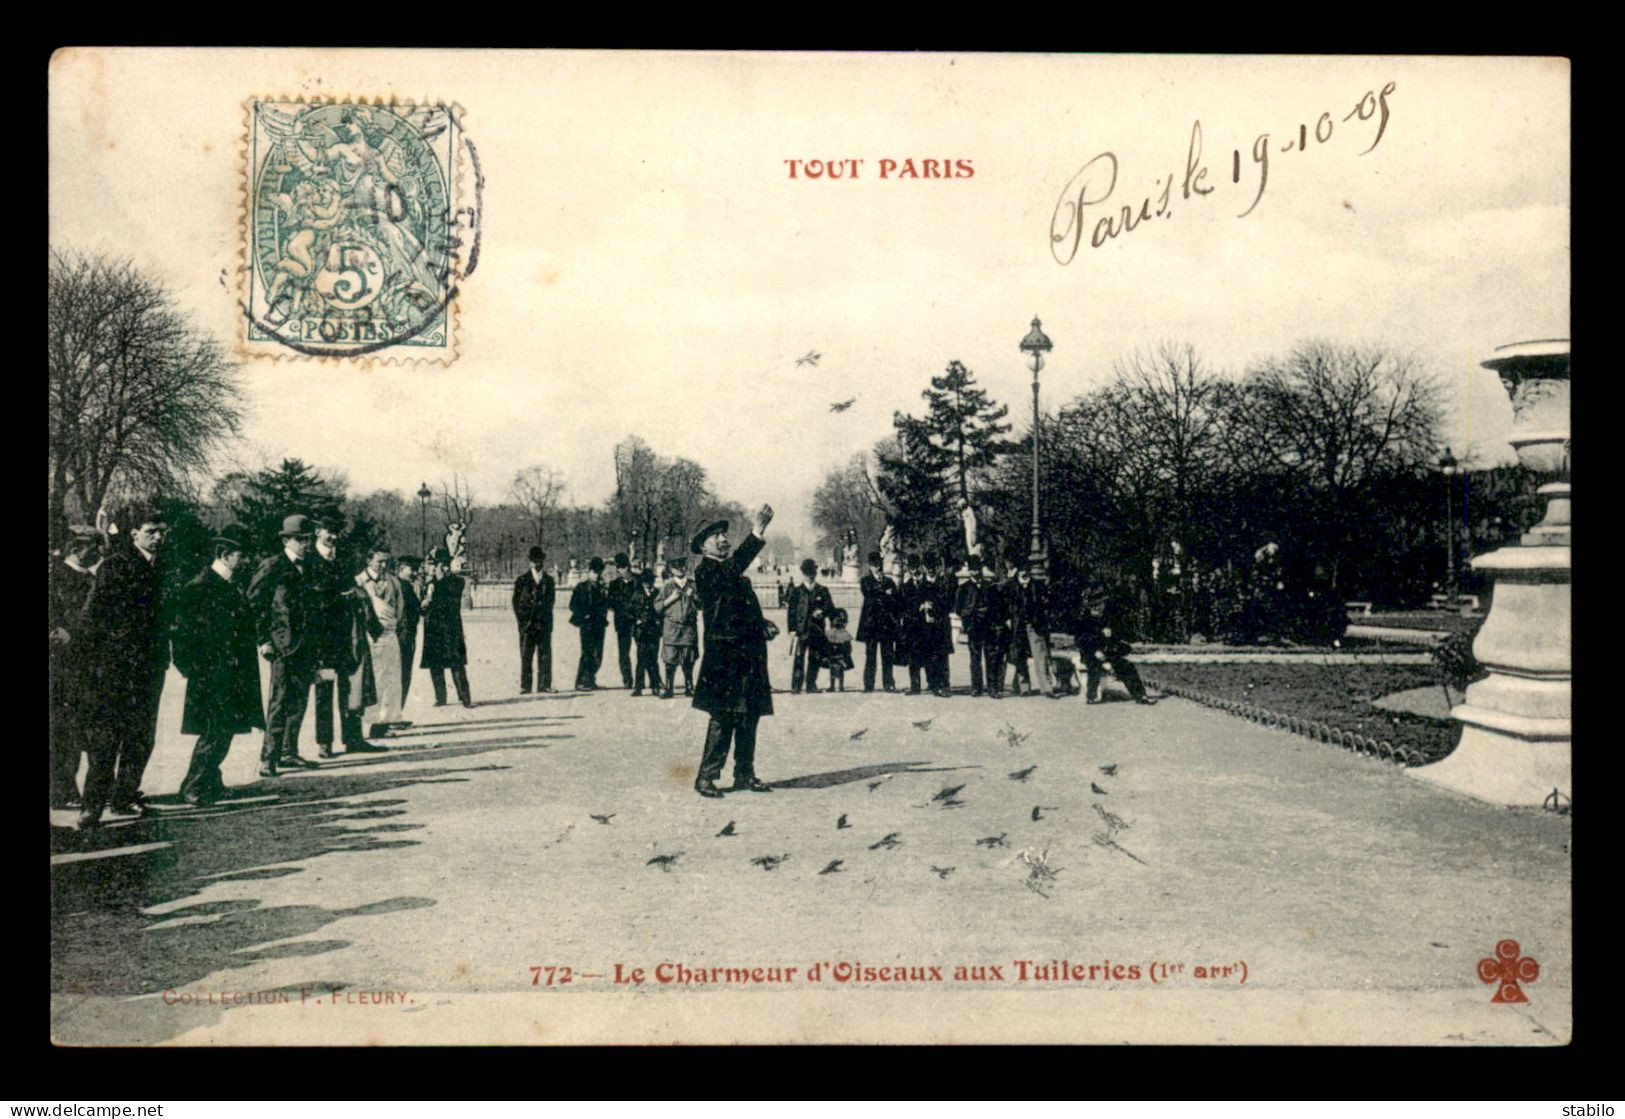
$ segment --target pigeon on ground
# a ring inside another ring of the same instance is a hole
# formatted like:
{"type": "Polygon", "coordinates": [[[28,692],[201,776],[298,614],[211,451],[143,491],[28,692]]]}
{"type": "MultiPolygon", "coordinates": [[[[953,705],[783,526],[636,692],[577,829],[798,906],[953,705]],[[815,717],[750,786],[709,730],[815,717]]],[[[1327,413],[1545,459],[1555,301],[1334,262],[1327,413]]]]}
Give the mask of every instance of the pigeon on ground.
{"type": "Polygon", "coordinates": [[[963,807],[966,802],[954,798],[950,798],[941,802],[940,807],[944,809],[949,809],[963,807]]]}
{"type": "Polygon", "coordinates": [[[592,819],[603,825],[609,825],[611,818],[618,813],[611,813],[606,815],[594,814],[589,814],[592,819]]]}
{"type": "Polygon", "coordinates": [[[1058,810],[1058,806],[1034,806],[1031,815],[1031,819],[1036,822],[1044,819],[1043,810],[1053,811],[1058,810]]]}
{"type": "Polygon", "coordinates": [[[840,868],[843,864],[844,860],[836,859],[830,862],[824,869],[819,872],[819,875],[826,875],[840,872],[840,868]]]}
{"type": "Polygon", "coordinates": [[[920,731],[925,731],[929,729],[935,719],[925,719],[927,720],[913,722],[911,725],[920,731]]]}
{"type": "Polygon", "coordinates": [[[1009,779],[1023,782],[1039,767],[1035,764],[1017,771],[1012,772],[1007,775],[1009,779]]]}
{"type": "Polygon", "coordinates": [[[1109,795],[1107,790],[1103,789],[1096,782],[1091,782],[1091,789],[1094,794],[1099,795],[1109,795]]]}
{"type": "Polygon", "coordinates": [[[984,837],[975,841],[977,846],[985,846],[989,848],[1003,846],[1007,845],[1005,841],[1008,833],[1002,833],[997,836],[984,837]]]}
{"type": "Polygon", "coordinates": [[[839,413],[844,412],[852,406],[857,398],[852,398],[842,402],[832,403],[829,410],[833,413],[839,413]]]}
{"type": "Polygon", "coordinates": [[[892,849],[902,844],[899,838],[900,833],[894,832],[888,834],[874,844],[870,846],[869,850],[874,850],[882,848],[892,849]]]}
{"type": "Polygon", "coordinates": [[[838,819],[836,825],[837,830],[847,829],[851,826],[848,822],[848,818],[847,814],[842,814],[838,819]]]}
{"type": "Polygon", "coordinates": [[[647,861],[646,865],[653,866],[658,866],[664,871],[669,871],[684,852],[678,852],[670,855],[658,855],[647,861]]]}
{"type": "Polygon", "coordinates": [[[772,871],[791,856],[787,853],[779,856],[768,855],[760,856],[751,860],[752,865],[759,865],[766,871],[772,871]]]}
{"type": "Polygon", "coordinates": [[[931,870],[944,880],[957,868],[951,867],[944,868],[932,865],[931,870]]]}
{"type": "Polygon", "coordinates": [[[730,820],[716,835],[720,837],[726,836],[730,837],[738,835],[735,829],[735,821],[730,820]]]}
{"type": "Polygon", "coordinates": [[[809,351],[807,354],[796,360],[796,366],[809,365],[816,366],[822,355],[816,351],[809,351]]]}
{"type": "Polygon", "coordinates": [[[869,782],[867,786],[869,792],[871,793],[883,784],[890,780],[890,776],[871,782],[869,782]]]}
{"type": "Polygon", "coordinates": [[[856,732],[852,733],[849,737],[849,741],[858,741],[862,739],[867,732],[867,728],[863,728],[856,732]]]}
{"type": "Polygon", "coordinates": [[[1099,768],[1102,773],[1108,777],[1115,776],[1118,767],[1118,763],[1109,763],[1100,766],[1099,768]]]}
{"type": "Polygon", "coordinates": [[[940,801],[953,799],[958,793],[966,787],[966,783],[954,786],[946,787],[933,796],[932,801],[940,801]]]}

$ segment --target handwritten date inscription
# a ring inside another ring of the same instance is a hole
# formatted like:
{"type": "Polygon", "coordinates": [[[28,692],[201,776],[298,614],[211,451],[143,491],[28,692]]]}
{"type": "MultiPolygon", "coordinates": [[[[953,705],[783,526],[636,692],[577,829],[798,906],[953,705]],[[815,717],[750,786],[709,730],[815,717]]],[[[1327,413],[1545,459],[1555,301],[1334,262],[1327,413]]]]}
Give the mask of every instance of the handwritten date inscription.
{"type": "MultiPolygon", "coordinates": [[[[1119,178],[1119,158],[1110,150],[1093,157],[1068,181],[1057,202],[1050,225],[1049,238],[1052,255],[1063,266],[1071,264],[1081,246],[1087,229],[1090,247],[1097,248],[1153,218],[1171,218],[1175,181],[1179,179],[1181,200],[1213,194],[1217,185],[1207,181],[1209,170],[1203,156],[1203,133],[1200,119],[1192,125],[1182,179],[1176,171],[1154,181],[1153,189],[1136,204],[1110,203],[1119,178]]],[[[1249,205],[1236,216],[1245,218],[1260,204],[1268,185],[1273,142],[1278,153],[1302,152],[1331,143],[1339,123],[1374,121],[1374,135],[1360,157],[1374,150],[1385,134],[1391,111],[1388,99],[1397,86],[1390,80],[1379,90],[1368,90],[1338,122],[1331,112],[1322,112],[1312,126],[1305,122],[1283,142],[1262,131],[1253,142],[1247,172],[1254,193],[1249,205]]],[[[1243,176],[1243,151],[1238,147],[1231,152],[1231,183],[1241,184],[1243,176]]]]}

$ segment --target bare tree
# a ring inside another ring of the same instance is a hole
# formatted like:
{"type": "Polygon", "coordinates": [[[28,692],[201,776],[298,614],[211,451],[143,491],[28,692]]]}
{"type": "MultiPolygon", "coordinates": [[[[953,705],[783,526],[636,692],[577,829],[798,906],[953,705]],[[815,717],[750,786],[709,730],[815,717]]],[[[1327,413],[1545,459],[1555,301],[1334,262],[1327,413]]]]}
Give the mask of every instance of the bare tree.
{"type": "Polygon", "coordinates": [[[48,270],[49,460],[50,523],[58,533],[66,528],[70,501],[77,517],[92,518],[114,493],[142,494],[183,486],[208,466],[212,449],[239,430],[241,395],[236,369],[218,340],[195,329],[174,305],[169,292],[130,263],[51,250],[48,270]]]}
{"type": "Polygon", "coordinates": [[[535,543],[545,546],[545,533],[548,520],[559,509],[565,488],[562,475],[553,469],[543,465],[532,465],[517,472],[510,484],[510,494],[521,508],[533,519],[535,526],[535,543]]]}
{"type": "Polygon", "coordinates": [[[816,544],[821,553],[829,553],[837,544],[844,544],[848,530],[856,530],[860,550],[867,552],[877,547],[887,522],[886,506],[868,470],[867,456],[861,453],[853,456],[845,465],[830,470],[814,492],[812,502],[812,522],[819,532],[816,544]]]}
{"type": "Polygon", "coordinates": [[[466,531],[473,523],[476,512],[476,496],[472,488],[464,477],[455,473],[449,482],[441,480],[438,498],[439,507],[446,519],[448,526],[452,524],[461,524],[466,531]]]}

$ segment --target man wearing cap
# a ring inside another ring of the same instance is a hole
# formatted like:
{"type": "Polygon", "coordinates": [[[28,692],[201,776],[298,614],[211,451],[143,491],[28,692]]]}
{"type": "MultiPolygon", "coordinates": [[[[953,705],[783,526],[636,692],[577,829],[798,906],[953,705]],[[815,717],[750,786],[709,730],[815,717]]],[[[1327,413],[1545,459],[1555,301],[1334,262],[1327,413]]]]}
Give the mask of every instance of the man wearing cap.
{"type": "Polygon", "coordinates": [[[401,656],[401,693],[403,709],[409,694],[418,643],[418,631],[422,610],[416,575],[419,564],[419,557],[402,555],[395,560],[396,574],[401,586],[402,596],[401,624],[398,633],[401,656]]]}
{"type": "Polygon", "coordinates": [[[515,582],[512,599],[512,606],[518,627],[521,656],[520,679],[520,693],[531,693],[534,667],[536,691],[552,693],[551,672],[551,647],[556,591],[555,579],[544,570],[546,555],[542,547],[534,546],[529,549],[529,570],[519,575],[515,582]]]}
{"type": "Polygon", "coordinates": [[[758,720],[773,713],[771,685],[768,672],[767,642],[777,635],[777,626],[765,619],[746,571],[764,545],[763,535],[774,514],[770,506],[764,505],[758,514],[756,527],[735,552],[730,549],[727,520],[714,521],[696,532],[689,543],[692,551],[700,554],[695,575],[697,595],[704,618],[704,648],[693,706],[710,714],[695,790],[709,799],[723,796],[717,785],[731,748],[734,755],[734,784],[729,791],[771,792],[770,787],[756,777],[754,762],[758,720]]]}
{"type": "Polygon", "coordinates": [[[685,681],[684,696],[693,696],[694,671],[698,642],[698,607],[695,586],[687,574],[685,557],[677,556],[670,561],[671,576],[664,586],[656,602],[656,609],[663,621],[661,651],[665,680],[662,698],[672,698],[676,675],[680,665],[685,681]]]}
{"type": "Polygon", "coordinates": [[[1153,704],[1135,667],[1127,658],[1132,646],[1124,640],[1109,610],[1109,599],[1103,590],[1093,588],[1085,595],[1083,612],[1076,637],[1077,647],[1087,672],[1087,704],[1100,703],[1104,672],[1109,669],[1126,688],[1134,702],[1144,705],[1153,704]]]}
{"type": "Polygon", "coordinates": [[[80,630],[83,610],[90,595],[101,558],[101,538],[91,526],[74,526],[58,560],[54,555],[49,580],[50,613],[49,628],[50,740],[50,807],[58,809],[78,808],[81,803],[77,780],[82,748],[80,726],[86,701],[84,672],[85,658],[80,630]]]}
{"type": "Polygon", "coordinates": [[[834,609],[831,592],[817,581],[817,563],[811,558],[804,558],[800,566],[802,581],[790,589],[787,598],[787,626],[793,640],[791,689],[793,694],[800,694],[804,684],[809,695],[818,693],[817,679],[824,643],[825,626],[834,609]]]}
{"type": "Polygon", "coordinates": [[[613,617],[618,657],[618,664],[624,687],[633,687],[633,668],[630,649],[634,636],[634,599],[637,592],[637,581],[631,573],[629,557],[624,553],[617,553],[614,558],[615,573],[605,579],[609,608],[613,617]]]}
{"type": "Polygon", "coordinates": [[[1004,651],[1008,644],[1008,622],[1002,595],[996,583],[992,566],[973,554],[967,562],[974,575],[958,587],[954,612],[960,616],[969,649],[972,696],[986,694],[999,699],[1003,691],[1004,651]]]}
{"type": "Polygon", "coordinates": [[[248,535],[242,526],[233,524],[213,538],[214,561],[187,584],[178,597],[172,641],[176,668],[187,678],[181,731],[198,736],[179,795],[189,804],[204,805],[220,800],[225,791],[221,768],[234,736],[264,727],[257,655],[257,629],[254,611],[235,576],[244,564],[248,535]]]}
{"type": "Polygon", "coordinates": [[[310,768],[316,764],[298,754],[299,735],[313,683],[325,650],[326,624],[326,593],[320,582],[322,571],[310,569],[309,553],[313,542],[313,529],[309,517],[297,514],[285,517],[280,534],[282,551],[261,561],[249,586],[248,598],[255,611],[260,654],[270,662],[271,669],[259,776],[276,778],[279,768],[310,768]]]}
{"type": "Polygon", "coordinates": [[[155,509],[139,506],[119,515],[109,529],[115,536],[107,557],[102,561],[82,615],[80,627],[86,659],[86,706],[82,741],[89,758],[79,827],[98,827],[104,808],[123,815],[140,812],[140,786],[154,743],[159,705],[171,648],[162,607],[158,554],[167,533],[167,524],[155,509]]]}
{"type": "Polygon", "coordinates": [[[875,687],[877,646],[882,667],[882,682],[885,692],[896,691],[894,668],[898,622],[901,606],[899,586],[884,571],[881,552],[873,551],[867,557],[869,572],[860,579],[862,606],[856,638],[864,647],[863,690],[871,693],[875,687]]]}
{"type": "Polygon", "coordinates": [[[570,623],[578,628],[581,648],[575,685],[577,690],[593,690],[597,688],[596,675],[602,660],[609,605],[608,593],[603,584],[604,563],[600,557],[593,556],[588,564],[588,576],[575,585],[570,602],[570,623]]]}
{"type": "Polygon", "coordinates": [[[437,547],[431,555],[428,571],[430,580],[423,601],[423,650],[421,666],[429,671],[435,696],[435,706],[445,706],[447,699],[445,672],[449,670],[460,702],[466,709],[474,706],[466,670],[467,652],[461,614],[465,580],[450,570],[451,554],[445,547],[437,547]]]}

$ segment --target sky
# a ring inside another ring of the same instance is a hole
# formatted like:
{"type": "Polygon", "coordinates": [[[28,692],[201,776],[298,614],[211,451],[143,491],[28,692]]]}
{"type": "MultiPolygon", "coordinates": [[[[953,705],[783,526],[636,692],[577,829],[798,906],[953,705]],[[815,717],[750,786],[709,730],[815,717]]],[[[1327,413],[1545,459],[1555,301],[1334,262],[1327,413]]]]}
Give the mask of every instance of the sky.
{"type": "Polygon", "coordinates": [[[958,359],[1026,425],[1032,380],[1017,347],[1036,315],[1055,345],[1040,379],[1046,409],[1102,384],[1125,353],[1166,340],[1192,344],[1209,367],[1232,376],[1306,338],[1385,345],[1412,355],[1446,387],[1452,448],[1504,463],[1511,408],[1496,378],[1478,364],[1499,344],[1569,334],[1569,69],[1561,60],[1501,59],[603,53],[599,52],[78,50],[58,53],[51,70],[51,239],[54,246],[126,256],[160,277],[201,327],[240,340],[247,104],[257,97],[357,97],[456,102],[482,167],[480,266],[459,288],[456,359],[443,366],[314,361],[293,353],[244,360],[248,422],[230,458],[250,465],[292,456],[345,475],[354,491],[415,488],[462,474],[483,500],[501,500],[516,469],[539,463],[561,471],[576,502],[599,502],[613,490],[612,445],[629,434],[704,464],[725,498],[778,509],[778,527],[809,540],[808,500],[824,473],[889,433],[893,410],[920,411],[927,379],[958,359]],[[862,160],[856,178],[791,177],[787,160],[862,160]],[[1097,221],[1146,201],[1150,219],[1091,246],[1097,221]],[[1068,264],[1052,241],[1081,192],[1084,236],[1068,264]],[[906,177],[928,160],[969,164],[970,177],[906,177]],[[1267,132],[1268,178],[1260,196],[1255,144],[1267,132]]]}

